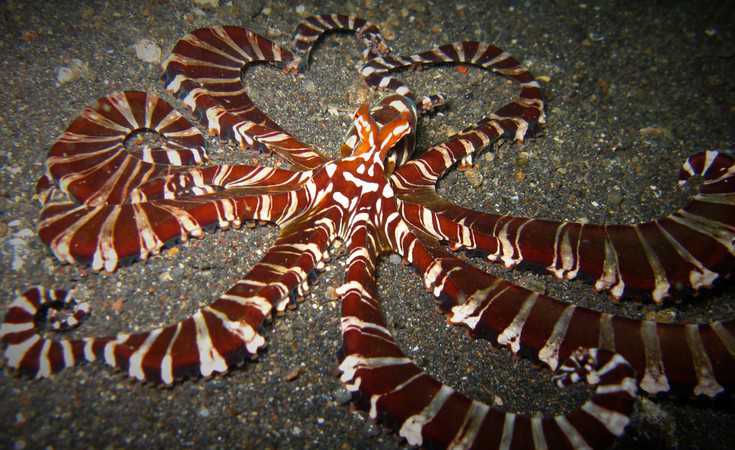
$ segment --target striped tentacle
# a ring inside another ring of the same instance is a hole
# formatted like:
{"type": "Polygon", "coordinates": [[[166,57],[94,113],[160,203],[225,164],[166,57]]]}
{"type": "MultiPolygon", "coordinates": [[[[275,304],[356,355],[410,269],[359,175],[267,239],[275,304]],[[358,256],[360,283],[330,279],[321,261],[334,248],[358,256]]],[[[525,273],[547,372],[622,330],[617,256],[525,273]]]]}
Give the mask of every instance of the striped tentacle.
{"type": "Polygon", "coordinates": [[[359,17],[334,14],[311,16],[302,20],[297,27],[292,43],[292,48],[300,57],[298,71],[303,72],[307,66],[310,53],[321,36],[330,31],[354,31],[358,40],[365,47],[362,54],[365,61],[381,55],[386,55],[390,53],[388,45],[376,25],[359,17]]]}
{"type": "Polygon", "coordinates": [[[49,203],[42,212],[39,228],[39,235],[61,262],[89,264],[93,270],[113,271],[123,262],[158,254],[165,245],[176,240],[186,240],[190,236],[201,237],[205,228],[211,226],[226,228],[231,224],[237,227],[245,220],[256,220],[282,223],[301,213],[308,201],[309,194],[304,188],[288,192],[252,193],[246,187],[242,194],[234,187],[232,190],[172,199],[162,199],[136,203],[110,204],[95,206],[81,205],[66,201],[49,203]]]}
{"type": "Polygon", "coordinates": [[[240,194],[251,193],[295,191],[301,187],[312,173],[308,171],[292,171],[283,169],[260,166],[238,165],[215,165],[199,168],[195,168],[182,172],[171,174],[153,179],[133,190],[130,195],[130,203],[140,203],[155,199],[173,199],[186,196],[206,194],[226,190],[240,194]]]}
{"type": "Polygon", "coordinates": [[[399,193],[415,191],[419,189],[433,189],[437,181],[457,162],[471,163],[472,155],[503,137],[511,137],[522,142],[529,131],[545,123],[544,104],[538,82],[519,62],[506,52],[490,44],[466,41],[442,46],[420,54],[399,58],[395,57],[375,58],[362,68],[361,73],[369,85],[393,90],[401,94],[414,98],[409,89],[399,80],[388,75],[392,71],[415,64],[465,63],[488,69],[521,84],[521,90],[518,97],[444,143],[429,148],[419,157],[399,167],[392,180],[399,193]]]}
{"type": "Polygon", "coordinates": [[[435,194],[435,186],[439,179],[454,165],[459,162],[466,162],[467,158],[501,138],[505,131],[496,121],[483,119],[474,126],[459,133],[446,142],[429,148],[417,158],[413,159],[398,167],[391,177],[391,182],[398,195],[412,197],[425,196],[430,197],[435,194]]]}
{"type": "Polygon", "coordinates": [[[29,289],[12,302],[6,314],[0,330],[0,339],[6,346],[5,357],[9,366],[33,378],[47,377],[67,367],[89,360],[91,349],[87,347],[87,342],[83,340],[53,339],[43,337],[39,332],[37,323],[44,317],[51,316],[51,312],[66,308],[73,308],[73,313],[64,322],[57,322],[60,326],[51,326],[56,330],[63,331],[74,327],[80,323],[89,312],[89,306],[85,303],[77,303],[71,292],[63,290],[51,290],[41,287],[35,287],[29,289]]]}
{"type": "MultiPolygon", "coordinates": [[[[467,64],[491,70],[520,84],[521,90],[519,97],[512,102],[503,106],[479,123],[494,121],[507,134],[515,136],[516,140],[522,141],[530,127],[545,123],[544,106],[538,82],[534,78],[516,59],[506,52],[490,44],[473,41],[463,41],[444,45],[428,51],[405,57],[389,56],[372,58],[361,69],[361,74],[369,86],[390,90],[416,101],[415,96],[404,83],[389,74],[399,69],[419,65],[456,63],[467,64]]],[[[416,102],[423,111],[431,110],[439,104],[443,104],[443,98],[424,97],[416,102]]]]}
{"type": "Polygon", "coordinates": [[[350,242],[350,254],[345,283],[337,290],[342,302],[342,328],[343,342],[340,367],[341,379],[356,396],[360,406],[368,410],[371,418],[377,418],[396,428],[409,444],[453,448],[501,448],[508,449],[541,448],[604,448],[625,431],[636,395],[636,386],[632,369],[620,356],[603,350],[578,351],[561,369],[563,373],[557,382],[561,386],[583,379],[592,384],[598,384],[595,394],[578,409],[569,414],[552,417],[530,417],[507,412],[470,399],[427,374],[402,352],[387,327],[377,295],[374,279],[376,244],[371,238],[370,225],[355,231],[350,242]]]}
{"type": "Polygon", "coordinates": [[[694,394],[713,397],[735,385],[735,321],[675,324],[669,324],[623,318],[564,303],[541,294],[533,292],[486,273],[457,258],[426,246],[409,233],[399,234],[395,242],[402,255],[422,274],[427,289],[440,299],[451,323],[464,325],[477,335],[507,346],[514,352],[524,350],[554,369],[576,349],[597,347],[620,353],[636,369],[642,389],[650,393],[667,392],[674,388],[692,390],[694,394]]]}
{"type": "Polygon", "coordinates": [[[609,290],[614,299],[620,299],[623,295],[649,293],[655,302],[660,303],[675,289],[688,288],[695,290],[709,287],[721,276],[727,277],[732,273],[735,261],[735,160],[724,152],[708,151],[693,155],[684,164],[679,177],[682,185],[690,177],[696,175],[703,179],[698,191],[683,208],[665,217],[634,225],[602,225],[502,216],[477,212],[462,208],[445,201],[436,201],[433,207],[439,215],[468,227],[473,235],[474,247],[488,252],[489,260],[501,260],[508,268],[523,261],[539,267],[544,267],[559,278],[573,279],[580,273],[593,280],[596,290],[609,290]]]}
{"type": "Polygon", "coordinates": [[[75,119],[50,150],[46,163],[47,173],[38,181],[37,190],[40,199],[44,204],[51,195],[51,191],[57,187],[79,201],[91,206],[97,206],[107,203],[119,203],[127,198],[132,189],[156,176],[181,170],[177,166],[197,164],[206,161],[203,135],[166,102],[154,95],[133,91],[115,93],[99,99],[93,107],[88,107],[75,119]],[[158,133],[163,140],[163,144],[157,148],[145,147],[136,153],[125,149],[125,141],[138,131],[152,131],[158,133]]]}
{"type": "MultiPolygon", "coordinates": [[[[273,311],[282,312],[290,302],[306,294],[315,271],[323,267],[329,243],[333,238],[335,226],[328,224],[335,220],[335,210],[327,210],[323,214],[303,222],[303,226],[290,226],[259,263],[221,297],[185,320],[169,326],[135,334],[119,333],[113,337],[74,339],[51,339],[41,335],[36,323],[50,303],[60,300],[68,304],[74,303],[67,291],[33,288],[17,299],[10,307],[0,332],[0,339],[7,345],[5,356],[10,366],[36,378],[45,377],[82,362],[100,359],[109,365],[124,371],[131,377],[143,381],[170,384],[181,378],[207,376],[224,372],[250,358],[266,343],[258,330],[273,311]]],[[[85,305],[71,317],[76,322],[89,311],[85,305]]]]}
{"type": "Polygon", "coordinates": [[[420,230],[438,241],[448,244],[452,250],[464,250],[482,249],[486,251],[490,249],[497,249],[499,242],[497,238],[488,234],[474,232],[471,228],[434,211],[420,203],[411,201],[405,198],[400,198],[399,203],[402,218],[415,230],[420,230]]]}
{"type": "Polygon", "coordinates": [[[267,39],[245,28],[230,26],[217,26],[196,30],[179,41],[163,64],[164,71],[162,78],[168,91],[177,96],[207,125],[210,134],[219,136],[225,139],[234,139],[244,148],[268,148],[298,168],[308,169],[318,167],[326,161],[313,149],[283,130],[264,113],[253,104],[241,82],[241,71],[249,64],[255,62],[269,62],[288,70],[295,59],[290,52],[267,39]]]}

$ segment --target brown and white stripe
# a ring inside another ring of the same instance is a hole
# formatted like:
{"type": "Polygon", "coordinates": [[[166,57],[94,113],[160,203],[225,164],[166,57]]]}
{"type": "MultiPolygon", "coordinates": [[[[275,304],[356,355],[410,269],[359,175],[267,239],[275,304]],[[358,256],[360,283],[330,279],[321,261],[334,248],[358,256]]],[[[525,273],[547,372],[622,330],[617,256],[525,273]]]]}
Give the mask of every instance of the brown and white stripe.
{"type": "Polygon", "coordinates": [[[204,122],[210,134],[219,136],[224,139],[234,139],[244,148],[268,148],[298,168],[309,169],[322,165],[326,160],[311,147],[302,143],[281,128],[253,104],[242,84],[240,74],[246,65],[256,62],[269,62],[285,70],[292,70],[294,58],[290,51],[245,28],[230,26],[216,26],[196,30],[179,41],[163,64],[164,71],[162,78],[168,91],[177,96],[204,122]]]}
{"type": "Polygon", "coordinates": [[[570,360],[561,368],[562,374],[558,380],[560,386],[582,380],[598,385],[594,395],[578,409],[569,414],[550,417],[529,417],[500,410],[468,398],[422,371],[400,349],[387,328],[376,292],[374,270],[377,249],[368,241],[367,234],[354,236],[349,247],[350,254],[359,252],[362,257],[352,259],[345,282],[337,291],[342,301],[342,326],[341,379],[353,393],[359,405],[368,410],[371,418],[382,420],[398,429],[399,434],[411,445],[450,448],[496,448],[500,449],[541,448],[605,448],[624,432],[637,394],[637,388],[632,369],[619,355],[603,350],[580,350],[570,355],[570,360]]]}
{"type": "Polygon", "coordinates": [[[553,370],[576,349],[598,347],[621,354],[636,370],[643,389],[651,393],[666,392],[676,389],[713,397],[732,387],[735,381],[735,321],[716,321],[705,324],[667,324],[623,318],[564,303],[541,294],[533,292],[481,271],[459,259],[428,247],[410,233],[403,233],[394,243],[404,257],[416,267],[423,275],[426,288],[441,300],[450,322],[468,327],[474,334],[507,346],[516,353],[525,348],[553,370]]]}
{"type": "Polygon", "coordinates": [[[38,188],[39,198],[44,202],[49,196],[49,191],[54,185],[69,194],[76,200],[90,206],[98,206],[107,203],[119,203],[125,200],[133,189],[154,177],[180,170],[180,166],[186,166],[204,163],[207,158],[202,134],[167,103],[155,95],[134,91],[115,93],[99,99],[93,107],[86,108],[58,139],[49,152],[46,164],[47,174],[39,181],[38,188]],[[161,147],[153,149],[147,147],[137,153],[129,152],[125,147],[125,141],[139,131],[148,130],[158,133],[163,140],[161,147]]]}
{"type": "Polygon", "coordinates": [[[93,269],[115,270],[122,261],[155,254],[169,242],[202,235],[206,226],[239,226],[243,220],[271,221],[281,226],[281,235],[259,263],[223,295],[182,322],[140,333],[81,339],[45,338],[37,324],[48,309],[60,304],[74,310],[65,320],[51,312],[52,327],[61,331],[76,326],[89,311],[66,291],[31,288],[11,304],[0,331],[8,365],[35,378],[45,377],[81,362],[100,359],[138,380],[169,384],[180,378],[220,374],[252,357],[266,344],[260,330],[265,320],[302,298],[329,256],[327,249],[337,238],[347,243],[346,281],[336,290],[342,302],[341,379],[371,416],[395,425],[409,444],[458,448],[602,448],[624,433],[636,394],[636,378],[647,393],[667,392],[678,388],[711,398],[732,387],[735,380],[735,320],[701,324],[666,324],[622,318],[563,303],[483,272],[441,248],[481,250],[510,267],[523,261],[543,265],[560,277],[571,278],[582,272],[596,278],[596,286],[619,296],[631,290],[649,291],[657,302],[667,296],[672,286],[704,287],[731,272],[735,231],[732,158],[721,151],[696,154],[685,163],[680,180],[699,174],[704,180],[699,192],[685,208],[663,219],[632,226],[563,223],[486,214],[459,208],[436,194],[435,183],[448,169],[501,138],[524,139],[530,129],[544,122],[544,106],[537,81],[513,58],[493,45],[467,41],[451,44],[405,58],[392,56],[375,25],[352,16],[324,15],[303,20],[293,41],[303,60],[257,34],[240,27],[213,27],[196,30],[180,41],[164,64],[163,81],[204,121],[210,132],[255,148],[269,148],[303,172],[246,165],[189,166],[206,161],[201,134],[165,102],[142,92],[122,92],[103,98],[77,118],[52,149],[37,191],[44,207],[38,232],[60,261],[89,263],[93,269]],[[395,251],[421,273],[425,287],[439,299],[449,321],[518,352],[524,349],[553,369],[560,369],[560,386],[581,380],[598,385],[593,397],[572,413],[553,417],[528,417],[499,410],[467,398],[423,372],[400,350],[385,322],[375,284],[375,261],[385,251],[395,251]],[[370,85],[397,91],[371,110],[366,104],[359,109],[338,161],[329,161],[285,132],[252,103],[240,81],[240,70],[250,62],[268,61],[288,71],[296,71],[322,33],[342,29],[355,31],[366,47],[366,63],[361,72],[370,85]],[[521,96],[441,145],[436,145],[412,160],[417,114],[443,101],[441,97],[416,102],[407,86],[389,74],[410,64],[469,63],[494,71],[521,84],[521,96]],[[126,150],[123,142],[140,129],[157,131],[166,142],[158,149],[126,150]]]}
{"type": "Polygon", "coordinates": [[[698,191],[683,208],[665,217],[634,225],[600,225],[585,223],[565,222],[490,214],[462,208],[426,191],[405,194],[399,189],[402,199],[411,204],[431,198],[432,213],[447,221],[456,223],[469,230],[469,244],[449,238],[456,246],[485,251],[491,261],[502,261],[508,268],[522,262],[546,269],[559,278],[572,279],[581,274],[593,280],[596,290],[608,290],[618,300],[625,295],[649,295],[659,304],[677,288],[701,289],[711,287],[716,280],[731,275],[735,259],[735,160],[724,152],[708,151],[693,155],[684,164],[680,178],[680,184],[694,174],[703,179],[698,191]]]}
{"type": "Polygon", "coordinates": [[[389,54],[390,50],[385,40],[376,25],[359,17],[334,14],[329,15],[319,15],[307,17],[300,22],[296,29],[292,43],[293,52],[300,54],[299,71],[305,70],[308,65],[308,59],[311,51],[321,36],[330,31],[354,31],[357,38],[363,45],[363,59],[368,60],[381,55],[389,54]]]}

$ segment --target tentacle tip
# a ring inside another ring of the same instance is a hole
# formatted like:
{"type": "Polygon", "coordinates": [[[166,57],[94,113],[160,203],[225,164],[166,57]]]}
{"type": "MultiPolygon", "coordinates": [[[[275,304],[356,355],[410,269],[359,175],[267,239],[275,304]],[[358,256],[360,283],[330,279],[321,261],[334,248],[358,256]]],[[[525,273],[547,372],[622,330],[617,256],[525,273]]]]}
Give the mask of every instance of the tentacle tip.
{"type": "Polygon", "coordinates": [[[297,77],[303,77],[303,75],[309,66],[308,55],[304,55],[303,57],[296,56],[293,60],[284,65],[283,68],[284,73],[293,75],[297,77]]]}

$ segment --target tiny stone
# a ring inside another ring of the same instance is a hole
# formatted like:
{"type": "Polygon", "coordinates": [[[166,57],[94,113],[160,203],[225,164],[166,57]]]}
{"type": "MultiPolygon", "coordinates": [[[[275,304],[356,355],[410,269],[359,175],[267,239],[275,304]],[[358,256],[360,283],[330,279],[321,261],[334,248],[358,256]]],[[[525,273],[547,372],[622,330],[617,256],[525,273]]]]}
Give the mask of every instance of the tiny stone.
{"type": "Polygon", "coordinates": [[[392,253],[389,257],[389,262],[392,264],[397,265],[401,264],[402,260],[402,257],[399,255],[395,253],[392,253]]]}
{"type": "Polygon", "coordinates": [[[193,3],[198,6],[205,8],[218,8],[219,6],[219,0],[193,0],[193,3]]]}
{"type": "Polygon", "coordinates": [[[79,59],[73,58],[68,66],[64,66],[57,68],[57,80],[59,84],[67,83],[78,79],[82,77],[89,79],[93,79],[94,75],[87,64],[79,59]]]}
{"type": "Polygon", "coordinates": [[[81,76],[81,72],[71,69],[73,68],[63,66],[58,68],[56,77],[59,84],[64,84],[73,81],[77,79],[81,76]]]}
{"type": "Polygon", "coordinates": [[[173,278],[169,271],[168,273],[168,271],[161,273],[159,276],[159,281],[164,282],[169,281],[173,281],[173,278]]]}
{"type": "Polygon", "coordinates": [[[145,62],[156,64],[160,63],[162,54],[161,49],[156,43],[148,39],[144,38],[138,41],[134,46],[136,54],[139,59],[145,62]]]}
{"type": "Polygon", "coordinates": [[[338,295],[335,287],[331,286],[329,287],[328,287],[326,291],[327,297],[330,300],[337,300],[339,296],[338,295]]]}
{"type": "Polygon", "coordinates": [[[304,83],[304,87],[305,91],[310,93],[314,93],[318,90],[315,84],[312,80],[306,80],[304,83]]]}
{"type": "Polygon", "coordinates": [[[655,311],[648,311],[645,315],[646,320],[654,321],[660,323],[674,323],[677,318],[676,310],[672,308],[668,308],[663,310],[655,311]]]}
{"type": "Polygon", "coordinates": [[[607,203],[611,206],[618,206],[622,203],[623,199],[623,198],[622,194],[618,191],[616,190],[612,190],[608,192],[607,199],[607,203]]]}
{"type": "Polygon", "coordinates": [[[299,376],[301,374],[302,370],[299,366],[289,372],[285,377],[285,380],[289,382],[296,380],[299,376]]]}
{"type": "Polygon", "coordinates": [[[292,434],[295,436],[300,436],[302,433],[302,431],[300,427],[296,426],[292,428],[292,434]]]}
{"type": "Polygon", "coordinates": [[[476,188],[481,186],[483,182],[483,178],[481,173],[476,169],[473,166],[464,171],[465,176],[470,185],[476,188]]]}
{"type": "Polygon", "coordinates": [[[668,129],[663,127],[657,127],[654,126],[650,127],[646,127],[639,129],[639,132],[642,137],[657,138],[669,138],[672,136],[672,132],[668,129]]]}
{"type": "Polygon", "coordinates": [[[334,397],[335,401],[341,405],[345,405],[349,403],[352,399],[352,395],[351,392],[345,389],[340,389],[335,392],[334,397]]]}
{"type": "Polygon", "coordinates": [[[370,422],[365,425],[364,430],[365,435],[369,437],[374,437],[379,435],[380,433],[380,428],[373,423],[371,422],[370,422]]]}
{"type": "Polygon", "coordinates": [[[239,8],[240,13],[243,17],[250,18],[256,17],[259,13],[263,11],[265,0],[233,0],[233,5],[239,8]]]}
{"type": "Polygon", "coordinates": [[[204,408],[203,408],[198,412],[199,416],[204,417],[208,417],[210,413],[209,413],[208,409],[204,408]]]}
{"type": "Polygon", "coordinates": [[[530,156],[528,152],[522,151],[523,152],[519,152],[517,157],[516,158],[515,162],[517,167],[522,168],[527,166],[529,162],[530,158],[530,156]]]}

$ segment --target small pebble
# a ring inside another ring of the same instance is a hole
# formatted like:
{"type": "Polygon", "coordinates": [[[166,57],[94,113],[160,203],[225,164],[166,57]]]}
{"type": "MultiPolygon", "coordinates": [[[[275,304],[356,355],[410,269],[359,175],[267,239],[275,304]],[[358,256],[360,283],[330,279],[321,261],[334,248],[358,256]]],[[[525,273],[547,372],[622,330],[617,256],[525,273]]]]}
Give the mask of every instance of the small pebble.
{"type": "Polygon", "coordinates": [[[315,84],[312,80],[307,80],[303,82],[304,87],[304,91],[311,93],[315,93],[317,90],[317,88],[315,84]]]}
{"type": "Polygon", "coordinates": [[[389,257],[389,262],[392,264],[397,265],[401,264],[402,260],[402,257],[399,255],[395,253],[392,253],[389,257]]]}
{"type": "Polygon", "coordinates": [[[302,433],[302,431],[300,427],[296,426],[292,428],[292,434],[295,436],[300,436],[302,433]]]}
{"type": "Polygon", "coordinates": [[[648,311],[645,315],[646,320],[654,321],[660,323],[674,323],[677,318],[677,314],[675,309],[671,308],[655,311],[648,311]]]}
{"type": "Polygon", "coordinates": [[[665,128],[652,126],[653,127],[646,127],[639,129],[639,132],[642,137],[654,137],[652,138],[668,137],[672,135],[671,131],[665,128]]]}
{"type": "Polygon", "coordinates": [[[172,281],[173,281],[173,278],[169,271],[165,271],[159,275],[159,281],[163,282],[172,281]]]}
{"type": "Polygon", "coordinates": [[[141,60],[145,62],[156,64],[160,63],[161,59],[162,53],[161,49],[156,43],[149,39],[143,38],[138,41],[134,46],[135,51],[137,57],[141,60]]]}
{"type": "Polygon", "coordinates": [[[351,392],[345,389],[339,389],[334,393],[334,397],[335,401],[341,405],[345,405],[351,402],[352,396],[351,392]]]}
{"type": "Polygon", "coordinates": [[[38,32],[31,30],[32,31],[27,31],[23,32],[21,37],[24,42],[29,43],[37,39],[40,35],[38,32]]]}
{"type": "Polygon", "coordinates": [[[193,0],[193,3],[198,6],[205,8],[218,8],[219,6],[219,0],[193,0]]]}
{"type": "Polygon", "coordinates": [[[56,77],[59,84],[63,84],[68,83],[77,79],[81,77],[81,73],[72,69],[73,68],[63,66],[58,68],[56,77]]]}
{"type": "Polygon", "coordinates": [[[528,152],[522,151],[520,152],[519,152],[515,160],[515,163],[517,167],[522,168],[528,166],[529,161],[530,159],[530,155],[528,152]]]}
{"type": "Polygon", "coordinates": [[[296,380],[300,375],[302,371],[301,367],[297,367],[289,372],[285,377],[285,380],[289,382],[296,380]]]}
{"type": "Polygon", "coordinates": [[[87,64],[79,59],[73,58],[68,66],[62,66],[57,69],[56,76],[59,84],[63,84],[71,82],[83,77],[90,79],[94,78],[92,73],[87,64]]]}
{"type": "Polygon", "coordinates": [[[331,286],[326,289],[327,298],[330,300],[337,300],[339,297],[337,293],[336,288],[332,286],[331,286]]]}
{"type": "Polygon", "coordinates": [[[364,430],[365,435],[369,437],[374,437],[379,435],[381,431],[379,427],[374,423],[370,422],[365,425],[364,430]]]}
{"type": "Polygon", "coordinates": [[[479,170],[471,166],[467,170],[463,171],[466,178],[470,185],[476,188],[481,186],[483,182],[483,177],[479,170]]]}
{"type": "Polygon", "coordinates": [[[209,412],[207,408],[203,408],[199,410],[198,414],[202,417],[208,417],[210,413],[209,412]]]}
{"type": "Polygon", "coordinates": [[[615,207],[619,206],[622,202],[623,201],[623,197],[621,193],[616,190],[612,190],[608,192],[607,197],[607,202],[609,206],[615,207]]]}

